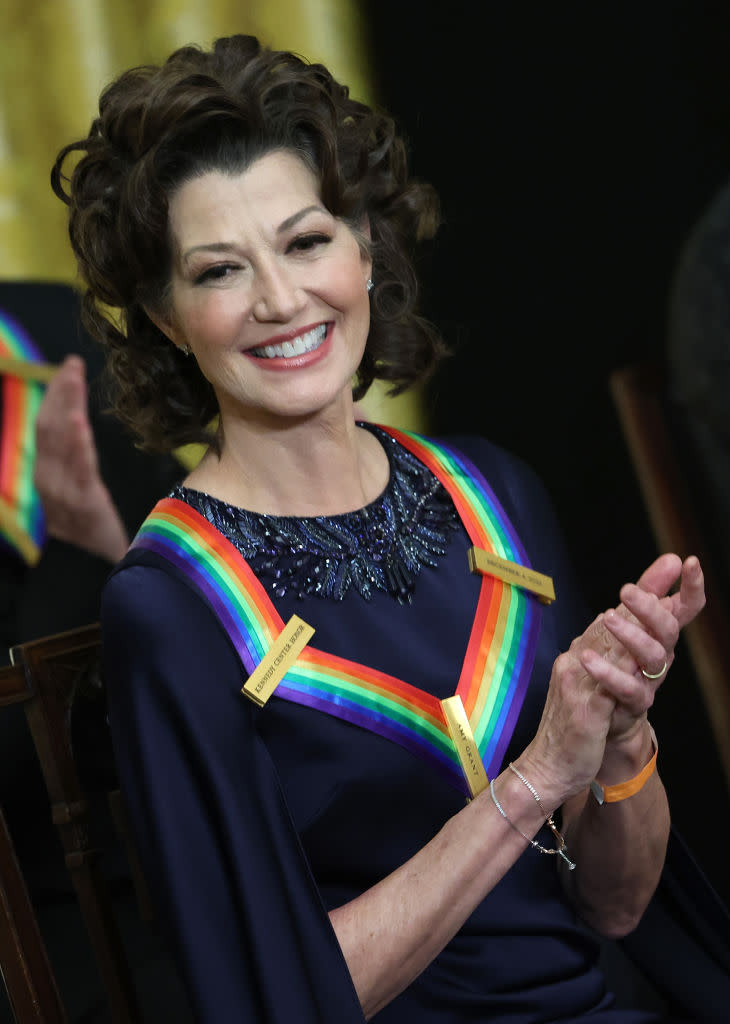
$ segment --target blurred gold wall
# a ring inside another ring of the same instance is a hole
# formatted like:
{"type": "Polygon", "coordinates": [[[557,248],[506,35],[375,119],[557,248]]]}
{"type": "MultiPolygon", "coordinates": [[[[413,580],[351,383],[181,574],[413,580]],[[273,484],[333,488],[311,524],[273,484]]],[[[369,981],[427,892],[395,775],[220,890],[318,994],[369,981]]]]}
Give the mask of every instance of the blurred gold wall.
{"type": "MultiPolygon", "coordinates": [[[[356,0],[98,0],[3,0],[0,16],[0,278],[76,282],[75,268],[67,239],[65,208],[49,189],[49,170],[60,146],[87,133],[102,87],[128,66],[163,60],[175,47],[192,42],[207,46],[218,36],[239,32],[255,33],[266,44],[291,50],[328,65],[337,78],[347,82],[355,98],[373,101],[365,23],[356,0]]],[[[406,427],[419,427],[418,398],[408,397],[385,401],[378,390],[363,403],[367,413],[378,419],[406,427]]]]}

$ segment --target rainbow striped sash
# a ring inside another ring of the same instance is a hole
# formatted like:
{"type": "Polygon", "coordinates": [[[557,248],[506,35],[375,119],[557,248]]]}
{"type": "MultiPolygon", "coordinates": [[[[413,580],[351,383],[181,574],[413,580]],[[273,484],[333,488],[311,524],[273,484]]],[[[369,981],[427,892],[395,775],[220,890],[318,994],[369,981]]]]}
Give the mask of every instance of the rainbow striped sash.
{"type": "MultiPolygon", "coordinates": [[[[469,792],[438,698],[399,679],[308,645],[279,684],[275,697],[312,707],[375,732],[398,743],[432,763],[459,791],[469,792]]],[[[534,595],[485,575],[456,692],[461,697],[489,778],[497,774],[523,702],[531,674],[539,631],[541,607],[534,595]]],[[[285,625],[269,597],[241,554],[212,524],[183,501],[167,498],[158,503],[139,531],[131,547],[153,551],[178,567],[214,611],[228,634],[248,674],[256,667],[285,625]]],[[[428,466],[449,491],[472,543],[502,557],[529,567],[525,551],[494,493],[478,470],[459,453],[442,444],[388,427],[383,428],[428,466]]]]}
{"type": "MultiPolygon", "coordinates": [[[[0,426],[0,538],[30,564],[37,562],[45,535],[44,517],[40,500],[33,484],[33,470],[35,455],[34,429],[36,416],[43,397],[44,385],[40,382],[5,373],[2,377],[2,422],[0,426]]],[[[0,355],[35,363],[45,363],[44,357],[24,329],[7,313],[0,311],[0,355]]]]}

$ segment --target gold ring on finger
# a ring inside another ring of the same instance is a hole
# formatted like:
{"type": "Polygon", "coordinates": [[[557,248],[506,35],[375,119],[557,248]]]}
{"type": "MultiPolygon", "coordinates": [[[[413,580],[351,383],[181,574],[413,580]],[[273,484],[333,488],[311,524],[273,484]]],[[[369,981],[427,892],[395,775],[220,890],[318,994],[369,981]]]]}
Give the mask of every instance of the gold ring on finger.
{"type": "Polygon", "coordinates": [[[642,667],[641,670],[642,675],[648,680],[656,680],[660,678],[664,675],[667,670],[668,665],[666,659],[663,665],[659,672],[655,673],[649,673],[646,669],[642,667]]]}

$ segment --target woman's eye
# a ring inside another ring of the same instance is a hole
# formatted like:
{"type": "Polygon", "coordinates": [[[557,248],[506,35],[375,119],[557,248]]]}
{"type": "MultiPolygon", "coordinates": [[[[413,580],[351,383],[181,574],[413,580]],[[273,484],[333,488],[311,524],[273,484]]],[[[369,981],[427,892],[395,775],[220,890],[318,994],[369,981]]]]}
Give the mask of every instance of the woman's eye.
{"type": "Polygon", "coordinates": [[[330,236],[320,233],[313,233],[299,236],[290,243],[289,251],[309,251],[320,245],[327,245],[331,240],[330,236]]]}
{"type": "Polygon", "coordinates": [[[230,264],[219,264],[208,268],[201,272],[195,279],[195,284],[201,284],[210,281],[214,281],[221,280],[229,276],[236,268],[230,264]]]}

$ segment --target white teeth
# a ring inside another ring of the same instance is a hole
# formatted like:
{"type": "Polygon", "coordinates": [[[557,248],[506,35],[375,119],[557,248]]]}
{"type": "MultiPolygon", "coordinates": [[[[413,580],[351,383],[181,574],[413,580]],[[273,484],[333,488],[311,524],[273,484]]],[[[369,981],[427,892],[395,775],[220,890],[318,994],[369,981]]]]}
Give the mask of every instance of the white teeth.
{"type": "Polygon", "coordinates": [[[327,324],[321,324],[316,328],[290,341],[286,341],[280,344],[269,345],[249,350],[249,354],[253,355],[259,358],[294,357],[314,350],[320,346],[324,340],[327,332],[327,324]]]}

